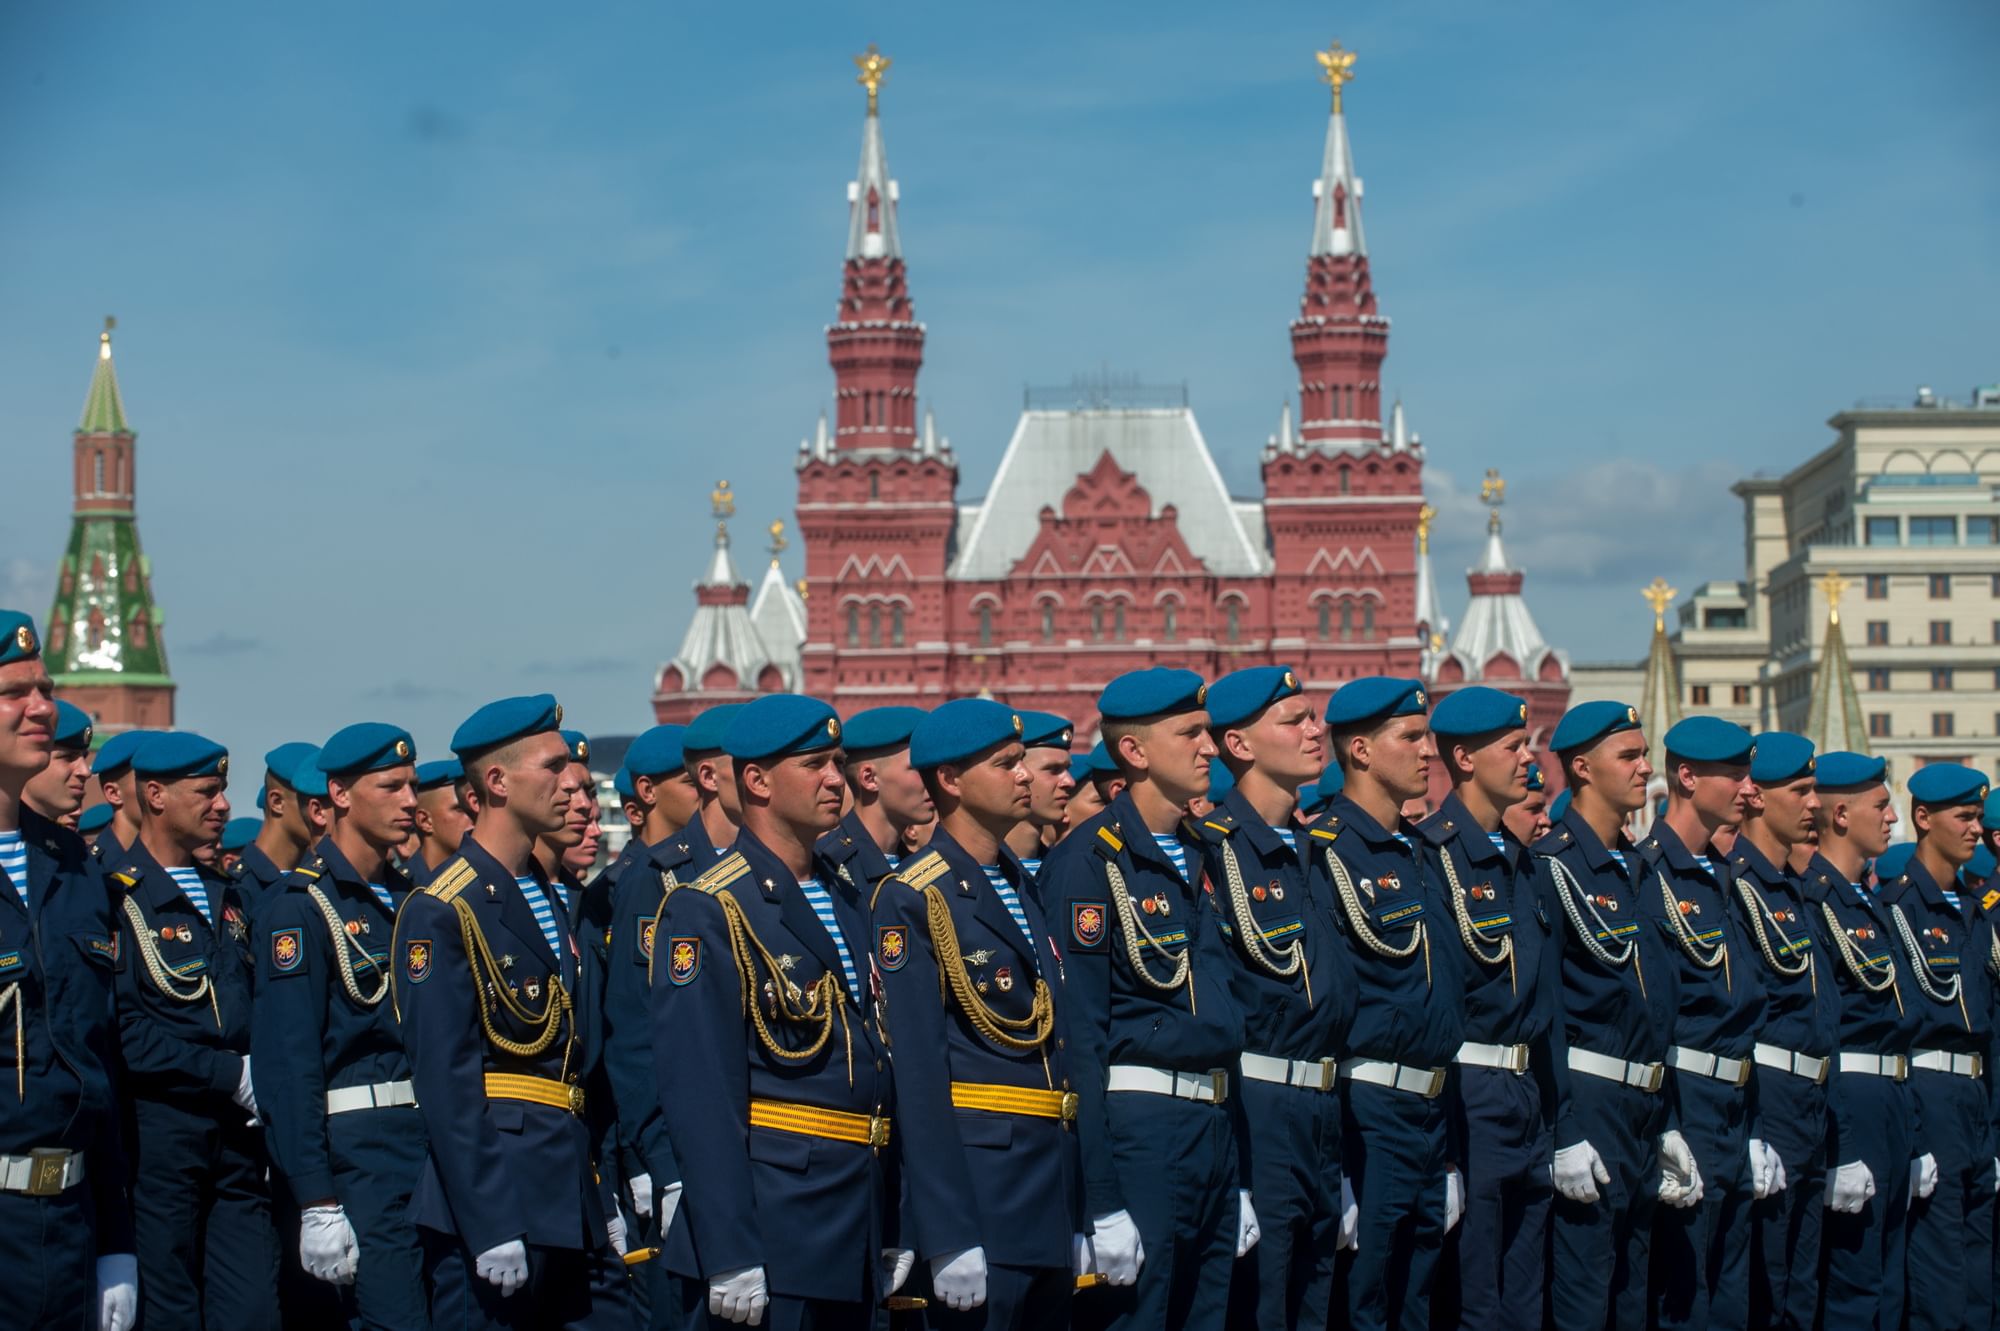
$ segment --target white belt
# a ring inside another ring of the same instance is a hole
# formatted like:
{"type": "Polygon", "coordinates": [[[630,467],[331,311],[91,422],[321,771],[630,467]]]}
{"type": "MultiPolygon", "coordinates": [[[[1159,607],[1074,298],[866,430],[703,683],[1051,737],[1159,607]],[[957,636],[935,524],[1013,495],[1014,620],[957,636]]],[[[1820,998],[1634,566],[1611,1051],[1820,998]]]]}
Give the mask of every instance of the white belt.
{"type": "Polygon", "coordinates": [[[1668,1065],[1680,1071],[1728,1083],[1740,1087],[1747,1084],[1751,1064],[1751,1060],[1728,1058],[1683,1046],[1673,1046],[1669,1052],[1668,1065]]]}
{"type": "Polygon", "coordinates": [[[1838,1056],[1837,1065],[1840,1072],[1887,1077],[1899,1082],[1906,1080],[1909,1061],[1904,1055],[1882,1055],[1841,1051],[1838,1056]]]}
{"type": "Polygon", "coordinates": [[[331,1115],[375,1108],[413,1106],[417,1103],[412,1082],[407,1079],[384,1083],[331,1089],[326,1092],[326,1114],[331,1115]]]}
{"type": "Polygon", "coordinates": [[[1335,1086],[1337,1061],[1331,1057],[1318,1060],[1297,1060],[1244,1052],[1239,1064],[1241,1076],[1251,1080],[1319,1091],[1331,1090],[1335,1086]]]}
{"type": "Polygon", "coordinates": [[[0,1155],[0,1190],[34,1196],[54,1196],[81,1182],[85,1176],[84,1155],[80,1152],[51,1149],[36,1151],[28,1155],[0,1155]]]}
{"type": "Polygon", "coordinates": [[[1445,1068],[1420,1068],[1386,1061],[1362,1059],[1348,1061],[1339,1065],[1337,1076],[1400,1091],[1417,1094],[1427,1099],[1434,1098],[1444,1090],[1446,1072],[1445,1068]]]}
{"type": "Polygon", "coordinates": [[[1529,1048],[1526,1044],[1508,1045],[1496,1045],[1468,1042],[1461,1045],[1453,1060],[1460,1064],[1505,1070],[1517,1074],[1525,1073],[1529,1065],[1529,1048]]]}
{"type": "Polygon", "coordinates": [[[1107,1068],[1106,1092],[1144,1092],[1217,1105],[1225,1100],[1227,1093],[1227,1071],[1219,1069],[1203,1073],[1176,1072],[1137,1065],[1112,1065],[1107,1068]]]}
{"type": "Polygon", "coordinates": [[[1777,1046],[1760,1042],[1755,1045],[1753,1054],[1754,1062],[1759,1066],[1782,1071],[1818,1084],[1824,1084],[1832,1060],[1828,1058],[1818,1058],[1794,1052],[1777,1046]]]}
{"type": "Polygon", "coordinates": [[[1569,1069],[1638,1089],[1649,1094],[1658,1093],[1664,1081],[1665,1064],[1622,1060],[1572,1046],[1566,1052],[1569,1069]]]}
{"type": "Polygon", "coordinates": [[[1909,1058],[1909,1066],[1913,1068],[1944,1072],[1974,1078],[1981,1077],[1983,1062],[1978,1054],[1961,1054],[1940,1050],[1926,1050],[1913,1053],[1909,1058]]]}

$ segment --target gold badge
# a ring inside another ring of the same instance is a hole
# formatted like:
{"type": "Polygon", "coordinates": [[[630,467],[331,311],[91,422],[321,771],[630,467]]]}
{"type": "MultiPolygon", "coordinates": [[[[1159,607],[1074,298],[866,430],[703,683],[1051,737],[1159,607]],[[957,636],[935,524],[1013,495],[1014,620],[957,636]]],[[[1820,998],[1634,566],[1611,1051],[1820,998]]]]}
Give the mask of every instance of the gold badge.
{"type": "Polygon", "coordinates": [[[827,731],[830,738],[837,741],[840,736],[840,726],[837,718],[828,718],[826,725],[827,731]]]}
{"type": "Polygon", "coordinates": [[[1420,708],[1428,707],[1427,701],[1424,693],[1422,689],[1418,689],[1415,693],[1415,703],[1420,708]]]}
{"type": "Polygon", "coordinates": [[[228,774],[229,758],[225,755],[217,759],[217,776],[226,780],[228,774]]]}
{"type": "Polygon", "coordinates": [[[1195,697],[1195,702],[1197,707],[1204,706],[1205,704],[1207,685],[1204,683],[1198,687],[1195,697]]]}
{"type": "Polygon", "coordinates": [[[1072,733],[1068,730],[1063,730],[1059,736],[1059,742],[1062,748],[1067,749],[1072,745],[1072,733]]]}
{"type": "Polygon", "coordinates": [[[1519,705],[1518,712],[1518,721],[1522,723],[1526,723],[1528,710],[1526,702],[1524,702],[1519,705]]]}
{"type": "Polygon", "coordinates": [[[556,726],[560,727],[563,717],[563,709],[559,702],[554,706],[554,719],[556,726]]]}
{"type": "Polygon", "coordinates": [[[1295,689],[1297,685],[1295,678],[1291,671],[1287,670],[1283,672],[1282,681],[1282,686],[1286,689],[1295,689]]]}
{"type": "Polygon", "coordinates": [[[1628,724],[1638,725],[1639,719],[1636,707],[1628,706],[1626,710],[1628,724]]]}
{"type": "Polygon", "coordinates": [[[1018,714],[1014,714],[1011,719],[1014,733],[1018,736],[1024,734],[1024,726],[1021,718],[1018,714]]]}
{"type": "Polygon", "coordinates": [[[587,740],[580,739],[576,746],[575,759],[580,762],[586,762],[589,757],[589,746],[587,740]]]}
{"type": "Polygon", "coordinates": [[[397,758],[406,760],[412,756],[411,746],[407,741],[399,738],[394,744],[394,751],[397,758]]]}
{"type": "Polygon", "coordinates": [[[32,654],[37,651],[37,641],[33,629],[24,623],[16,628],[15,641],[18,648],[21,652],[32,654]]]}

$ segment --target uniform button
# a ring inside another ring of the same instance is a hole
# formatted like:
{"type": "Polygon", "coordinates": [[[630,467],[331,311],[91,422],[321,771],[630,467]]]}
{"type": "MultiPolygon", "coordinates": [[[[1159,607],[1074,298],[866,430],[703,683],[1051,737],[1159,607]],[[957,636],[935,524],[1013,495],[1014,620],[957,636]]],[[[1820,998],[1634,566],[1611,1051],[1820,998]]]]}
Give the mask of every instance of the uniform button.
{"type": "Polygon", "coordinates": [[[879,1073],[884,1070],[884,1066],[882,1060],[878,1059],[875,1062],[875,1070],[879,1073]]]}

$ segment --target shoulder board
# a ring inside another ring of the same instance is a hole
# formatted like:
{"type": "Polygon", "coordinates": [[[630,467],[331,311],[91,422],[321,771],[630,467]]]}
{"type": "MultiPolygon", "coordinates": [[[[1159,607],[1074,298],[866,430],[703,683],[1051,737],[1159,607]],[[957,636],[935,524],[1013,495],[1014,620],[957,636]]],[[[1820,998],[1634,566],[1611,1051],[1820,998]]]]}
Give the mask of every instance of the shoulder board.
{"type": "Polygon", "coordinates": [[[137,886],[138,879],[127,870],[118,870],[111,873],[111,878],[128,890],[137,886]]]}
{"type": "Polygon", "coordinates": [[[456,857],[445,865],[422,891],[446,903],[454,900],[477,879],[477,871],[464,857],[456,857]]]}
{"type": "Polygon", "coordinates": [[[731,851],[698,878],[692,886],[706,893],[712,894],[750,873],[750,867],[746,858],[739,852],[731,851]]]}
{"type": "Polygon", "coordinates": [[[1328,820],[1328,824],[1324,826],[1314,826],[1308,829],[1308,835],[1312,837],[1329,843],[1335,841],[1339,834],[1339,830],[1337,820],[1328,820]]]}
{"type": "Polygon", "coordinates": [[[1452,837],[1456,830],[1455,819],[1438,817],[1426,820],[1417,826],[1416,831],[1421,838],[1433,845],[1441,845],[1452,837]]]}
{"type": "Polygon", "coordinates": [[[899,883],[913,891],[922,892],[951,871],[949,863],[941,853],[935,850],[928,850],[879,881],[870,899],[870,910],[879,901],[884,887],[891,883],[899,883]]]}
{"type": "Polygon", "coordinates": [[[323,875],[315,868],[309,868],[302,865],[294,868],[293,873],[308,880],[315,880],[323,875]]]}
{"type": "Polygon", "coordinates": [[[1096,833],[1097,843],[1092,847],[1101,854],[1113,857],[1124,849],[1124,841],[1108,826],[1101,826],[1096,833]]]}

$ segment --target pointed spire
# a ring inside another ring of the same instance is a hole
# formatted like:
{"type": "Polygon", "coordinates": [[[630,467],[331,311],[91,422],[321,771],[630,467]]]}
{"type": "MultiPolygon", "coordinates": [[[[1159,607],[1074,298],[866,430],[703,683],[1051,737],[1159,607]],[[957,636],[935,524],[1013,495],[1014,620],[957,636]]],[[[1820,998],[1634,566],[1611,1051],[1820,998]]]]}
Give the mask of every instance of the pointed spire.
{"type": "Polygon", "coordinates": [[[78,428],[78,434],[131,434],[122,402],[112,358],[112,333],[116,325],[115,317],[107,316],[101,333],[99,350],[78,428]]]}
{"type": "Polygon", "coordinates": [[[1449,619],[1444,615],[1430,554],[1430,530],[1438,511],[1426,502],[1419,510],[1417,522],[1417,586],[1415,619],[1423,641],[1420,651],[1420,672],[1427,681],[1434,677],[1436,660],[1441,656],[1450,631],[1449,619]]]}
{"type": "Polygon", "coordinates": [[[1412,437],[1408,430],[1403,404],[1399,396],[1393,403],[1390,427],[1385,436],[1394,451],[1407,451],[1411,447],[1412,437]]]}
{"type": "MultiPolygon", "coordinates": [[[[1480,564],[1468,571],[1467,580],[1470,597],[1464,617],[1452,641],[1452,652],[1466,664],[1469,679],[1482,677],[1495,656],[1507,655],[1523,679],[1542,679],[1541,660],[1551,652],[1521,594],[1526,575],[1509,564],[1501,539],[1500,507],[1504,502],[1505,484],[1496,470],[1489,469],[1481,487],[1481,499],[1489,508],[1487,545],[1480,564]]],[[[1563,661],[1563,675],[1567,677],[1567,663],[1557,651],[1556,658],[1563,661]]]]}
{"type": "Polygon", "coordinates": [[[1666,610],[1678,592],[1657,576],[1641,593],[1653,609],[1655,622],[1644,674],[1639,720],[1649,740],[1657,744],[1666,731],[1681,720],[1680,681],[1665,627],[1666,610]]]}
{"type": "Polygon", "coordinates": [[[1333,98],[1321,173],[1313,188],[1316,203],[1311,255],[1367,255],[1361,217],[1362,182],[1355,173],[1342,107],[1342,86],[1351,79],[1355,53],[1343,50],[1336,40],[1329,49],[1315,55],[1322,67],[1322,78],[1332,86],[1333,98]]]}
{"type": "Polygon", "coordinates": [[[1866,728],[1840,623],[1840,599],[1853,582],[1832,569],[1818,582],[1828,606],[1827,627],[1809,701],[1805,734],[1822,754],[1829,751],[1870,752],[1866,728]]]}
{"type": "Polygon", "coordinates": [[[735,513],[734,497],[729,480],[720,480],[711,495],[712,513],[718,519],[714,541],[715,550],[707,572],[697,586],[705,588],[747,589],[747,585],[738,573],[729,552],[730,540],[726,520],[735,513]]]}
{"type": "Polygon", "coordinates": [[[867,90],[868,98],[860,159],[855,180],[849,184],[850,228],[846,257],[850,259],[902,257],[896,223],[897,183],[889,176],[878,113],[879,90],[892,61],[871,44],[864,55],[853,58],[861,71],[857,79],[867,90]]]}
{"type": "Polygon", "coordinates": [[[1288,453],[1296,450],[1296,433],[1293,423],[1292,409],[1289,397],[1282,404],[1280,421],[1276,438],[1276,444],[1279,451],[1288,453]]]}
{"type": "Polygon", "coordinates": [[[933,410],[926,406],[923,419],[921,455],[927,457],[936,457],[939,450],[933,410]]]}
{"type": "Polygon", "coordinates": [[[823,408],[819,414],[812,447],[813,456],[822,460],[830,458],[832,452],[826,412],[823,408]]]}

